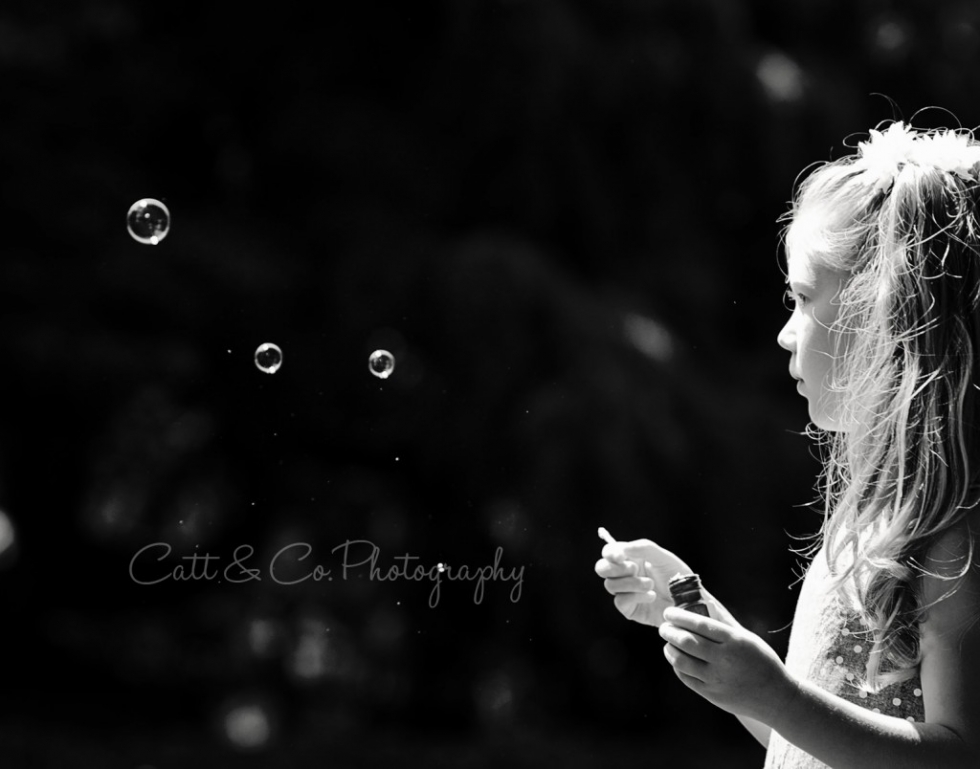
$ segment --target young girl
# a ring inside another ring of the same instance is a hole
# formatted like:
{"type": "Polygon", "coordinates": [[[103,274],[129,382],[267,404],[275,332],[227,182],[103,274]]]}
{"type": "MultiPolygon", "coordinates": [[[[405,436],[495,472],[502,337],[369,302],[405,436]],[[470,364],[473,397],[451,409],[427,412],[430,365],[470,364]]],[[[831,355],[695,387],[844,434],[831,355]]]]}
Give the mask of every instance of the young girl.
{"type": "Polygon", "coordinates": [[[648,540],[607,543],[595,568],[625,618],[660,628],[665,656],[682,682],[716,706],[736,715],[767,749],[766,769],[906,767],[979,768],[980,760],[980,553],[974,554],[980,533],[980,192],[980,145],[967,131],[919,131],[897,122],[858,145],[855,154],[819,166],[801,183],[789,214],[785,240],[789,294],[795,306],[777,341],[790,354],[789,372],[807,402],[814,433],[823,448],[825,520],[799,597],[785,665],[762,639],[743,628],[707,590],[708,618],[672,607],[666,581],[691,569],[676,556],[648,540]]]}

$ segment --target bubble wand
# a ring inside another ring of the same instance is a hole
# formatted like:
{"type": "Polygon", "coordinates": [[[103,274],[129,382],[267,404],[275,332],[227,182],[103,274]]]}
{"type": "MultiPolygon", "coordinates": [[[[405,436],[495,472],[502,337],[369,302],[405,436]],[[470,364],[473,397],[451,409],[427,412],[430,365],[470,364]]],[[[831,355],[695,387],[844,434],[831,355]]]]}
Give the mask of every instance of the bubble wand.
{"type": "MultiPolygon", "coordinates": [[[[597,530],[598,536],[610,545],[617,544],[617,540],[610,534],[608,530],[601,526],[597,530]]],[[[638,564],[636,564],[637,570],[641,575],[644,574],[652,569],[651,565],[648,561],[644,561],[642,567],[638,564]]],[[[633,563],[625,559],[618,562],[614,557],[612,560],[619,563],[633,563]]],[[[651,595],[654,591],[650,591],[651,595]]]]}

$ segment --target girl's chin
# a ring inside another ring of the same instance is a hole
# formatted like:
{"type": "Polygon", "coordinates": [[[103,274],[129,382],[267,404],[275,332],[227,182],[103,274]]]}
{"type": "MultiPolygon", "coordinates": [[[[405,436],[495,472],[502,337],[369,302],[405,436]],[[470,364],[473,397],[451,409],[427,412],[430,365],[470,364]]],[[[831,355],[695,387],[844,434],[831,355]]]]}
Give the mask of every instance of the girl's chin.
{"type": "Polygon", "coordinates": [[[812,408],[809,413],[811,422],[818,428],[827,432],[847,432],[846,426],[842,424],[839,420],[828,418],[826,414],[822,413],[813,413],[812,408]]]}

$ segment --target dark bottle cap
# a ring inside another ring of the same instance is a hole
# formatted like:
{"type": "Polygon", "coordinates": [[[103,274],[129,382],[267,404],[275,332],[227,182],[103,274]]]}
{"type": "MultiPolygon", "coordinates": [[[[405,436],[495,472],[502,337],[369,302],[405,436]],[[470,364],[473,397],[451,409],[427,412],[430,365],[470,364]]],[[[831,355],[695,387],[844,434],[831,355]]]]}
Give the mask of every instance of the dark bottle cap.
{"type": "Polygon", "coordinates": [[[701,587],[700,579],[698,574],[693,573],[688,575],[676,574],[669,580],[668,585],[672,597],[678,594],[694,591],[700,591],[701,587]]]}
{"type": "Polygon", "coordinates": [[[700,577],[696,574],[685,575],[677,574],[669,580],[668,585],[673,601],[677,607],[686,609],[703,615],[708,616],[707,608],[702,599],[700,577]]]}

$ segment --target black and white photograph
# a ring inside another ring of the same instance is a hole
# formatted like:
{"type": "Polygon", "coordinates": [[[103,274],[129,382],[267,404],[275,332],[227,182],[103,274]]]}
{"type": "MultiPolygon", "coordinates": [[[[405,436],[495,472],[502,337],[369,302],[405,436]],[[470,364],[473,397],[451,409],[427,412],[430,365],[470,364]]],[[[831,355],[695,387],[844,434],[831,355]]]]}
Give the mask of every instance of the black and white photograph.
{"type": "Polygon", "coordinates": [[[657,766],[691,769],[976,769],[980,764],[980,4],[963,0],[623,0],[485,0],[234,3],[222,1],[10,0],[0,8],[0,349],[0,766],[12,769],[584,769],[657,766]]]}

